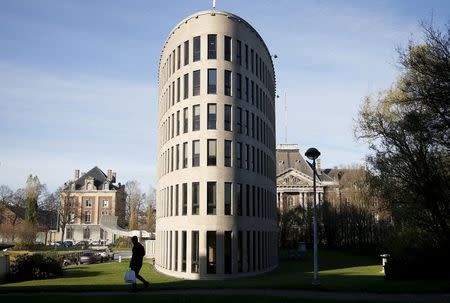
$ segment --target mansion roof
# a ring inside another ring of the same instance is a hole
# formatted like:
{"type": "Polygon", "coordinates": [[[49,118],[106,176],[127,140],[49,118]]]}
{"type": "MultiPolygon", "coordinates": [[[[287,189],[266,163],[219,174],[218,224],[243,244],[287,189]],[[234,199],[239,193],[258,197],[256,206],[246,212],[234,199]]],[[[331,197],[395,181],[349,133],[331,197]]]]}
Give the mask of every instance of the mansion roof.
{"type": "MultiPolygon", "coordinates": [[[[282,144],[277,146],[276,155],[277,165],[277,169],[276,173],[278,177],[279,176],[292,169],[302,173],[313,179],[313,172],[312,165],[303,158],[297,144],[282,144]]],[[[318,179],[321,181],[329,181],[331,182],[335,180],[323,171],[318,168],[318,179]]]]}

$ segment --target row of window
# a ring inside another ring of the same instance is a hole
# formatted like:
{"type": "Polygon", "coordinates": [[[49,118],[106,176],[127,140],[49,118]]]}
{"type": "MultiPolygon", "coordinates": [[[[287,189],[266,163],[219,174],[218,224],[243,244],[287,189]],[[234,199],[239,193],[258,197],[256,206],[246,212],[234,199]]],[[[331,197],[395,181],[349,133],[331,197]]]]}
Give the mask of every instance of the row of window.
{"type": "MultiPolygon", "coordinates": [[[[93,204],[93,203],[92,199],[89,198],[84,200],[83,206],[86,208],[91,208],[93,204]]],[[[73,197],[72,197],[68,199],[68,205],[69,207],[73,207],[76,206],[75,203],[75,201],[73,197]]],[[[109,206],[109,200],[103,200],[102,203],[102,207],[104,208],[108,208],[109,206]]]]}
{"type": "MultiPolygon", "coordinates": [[[[272,179],[276,172],[275,163],[271,157],[262,150],[252,145],[240,142],[235,142],[234,147],[234,159],[233,156],[233,140],[219,140],[220,148],[223,152],[223,162],[218,164],[218,139],[207,139],[206,142],[207,145],[206,166],[211,166],[222,165],[226,167],[235,167],[256,173],[266,177],[272,179]]],[[[193,140],[189,149],[189,142],[184,142],[171,147],[166,150],[160,155],[158,172],[160,177],[164,175],[177,170],[192,167],[199,167],[204,165],[205,158],[201,157],[200,140],[193,140]]]]}
{"type": "MultiPolygon", "coordinates": [[[[235,131],[239,134],[246,135],[255,139],[265,145],[270,149],[274,149],[275,145],[275,137],[273,131],[265,121],[257,115],[244,108],[239,107],[235,107],[233,119],[233,106],[225,104],[223,110],[223,129],[226,131],[235,131]],[[232,126],[234,121],[234,130],[232,126]]],[[[188,133],[190,128],[192,132],[201,130],[201,104],[192,105],[191,127],[189,123],[189,109],[186,107],[168,117],[161,125],[159,133],[160,146],[182,133],[188,133]]],[[[218,111],[216,103],[208,103],[206,107],[207,124],[206,127],[209,131],[218,129],[217,124],[217,119],[218,111]]]]}
{"type": "Polygon", "coordinates": [[[207,231],[201,235],[207,239],[202,243],[206,243],[205,252],[206,250],[206,270],[201,270],[200,255],[200,231],[176,231],[161,231],[157,233],[157,240],[160,248],[157,260],[157,265],[168,270],[174,271],[196,273],[205,272],[208,274],[214,274],[221,273],[217,268],[217,258],[223,259],[223,274],[227,274],[247,272],[260,271],[274,266],[277,258],[276,232],[262,231],[240,230],[236,232],[230,231],[219,232],[213,231],[207,231]],[[189,248],[191,253],[191,259],[187,260],[188,253],[189,248]],[[223,242],[223,246],[216,245],[223,242]],[[237,263],[234,268],[233,261],[237,263]],[[187,247],[189,242],[191,247],[187,247]],[[222,246],[222,250],[217,248],[222,246]]]}
{"type": "MultiPolygon", "coordinates": [[[[262,57],[254,50],[246,44],[244,44],[239,40],[235,40],[235,44],[232,38],[228,36],[223,36],[223,60],[228,61],[234,61],[238,66],[243,66],[258,78],[266,87],[270,91],[274,91],[274,78],[271,74],[269,68],[262,57]]],[[[172,74],[183,66],[187,66],[191,60],[195,62],[201,61],[202,38],[200,35],[192,38],[192,41],[186,40],[183,44],[183,52],[181,44],[176,47],[168,56],[165,61],[160,70],[160,82],[162,87],[166,83],[172,74]],[[192,42],[192,53],[190,53],[190,45],[192,42]]],[[[217,59],[217,34],[209,34],[207,37],[207,60],[213,60],[217,59]]]]}
{"type": "MultiPolygon", "coordinates": [[[[236,98],[252,104],[266,116],[268,120],[274,123],[274,112],[275,108],[272,100],[268,94],[252,80],[247,77],[243,78],[240,73],[234,73],[234,85],[232,85],[232,72],[228,70],[224,70],[224,84],[223,91],[225,96],[236,96],[236,98]]],[[[189,98],[189,74],[185,74],[182,82],[180,77],[173,81],[164,92],[161,97],[160,108],[160,116],[164,115],[170,108],[180,101],[189,98]],[[183,83],[183,90],[180,88],[183,83]]],[[[217,94],[217,69],[207,69],[207,79],[206,94],[217,94]]],[[[199,96],[201,93],[201,79],[200,70],[192,71],[192,96],[199,96]]]]}
{"type": "Polygon", "coordinates": [[[208,182],[204,183],[196,182],[172,185],[160,190],[158,194],[158,218],[163,217],[194,215],[201,215],[200,210],[201,208],[200,201],[206,201],[205,215],[230,215],[254,217],[269,219],[276,219],[276,195],[262,187],[253,185],[229,182],[219,183],[223,192],[223,197],[217,197],[218,186],[218,182],[208,182]],[[221,203],[222,207],[220,213],[217,210],[218,203],[221,203]],[[206,186],[206,191],[201,190],[201,186],[206,186]],[[200,199],[203,194],[206,199],[200,199]]]}

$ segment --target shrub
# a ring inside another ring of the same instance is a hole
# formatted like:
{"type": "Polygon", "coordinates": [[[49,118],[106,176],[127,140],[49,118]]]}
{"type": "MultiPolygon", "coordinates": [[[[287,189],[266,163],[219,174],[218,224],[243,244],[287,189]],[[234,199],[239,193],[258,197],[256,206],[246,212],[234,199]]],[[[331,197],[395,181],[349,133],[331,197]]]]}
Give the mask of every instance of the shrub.
{"type": "Polygon", "coordinates": [[[132,243],[130,238],[128,237],[119,237],[115,243],[115,247],[118,248],[130,248],[132,247],[132,243]]]}
{"type": "Polygon", "coordinates": [[[46,254],[26,254],[17,256],[14,262],[11,267],[12,278],[17,281],[21,281],[38,279],[42,279],[59,276],[63,274],[61,262],[59,260],[56,255],[46,254]]]}
{"type": "Polygon", "coordinates": [[[434,279],[450,279],[450,261],[448,254],[449,249],[445,247],[445,243],[435,243],[430,235],[427,238],[427,233],[420,234],[420,231],[411,229],[412,230],[404,230],[388,237],[390,245],[389,252],[390,255],[385,266],[385,271],[386,279],[406,279],[404,280],[419,279],[427,280],[434,279]]]}

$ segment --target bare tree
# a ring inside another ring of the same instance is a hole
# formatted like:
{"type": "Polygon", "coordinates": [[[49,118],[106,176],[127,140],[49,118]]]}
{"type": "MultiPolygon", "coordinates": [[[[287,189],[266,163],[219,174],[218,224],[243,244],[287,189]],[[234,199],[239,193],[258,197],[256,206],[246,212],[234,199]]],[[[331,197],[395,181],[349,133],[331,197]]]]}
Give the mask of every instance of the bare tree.
{"type": "Polygon", "coordinates": [[[139,215],[139,211],[141,207],[142,199],[142,195],[139,182],[135,180],[131,180],[133,181],[129,181],[125,184],[126,198],[126,217],[128,222],[128,226],[129,230],[133,230],[138,229],[139,215]]]}
{"type": "Polygon", "coordinates": [[[150,186],[146,199],[147,204],[146,217],[146,230],[149,232],[154,232],[155,230],[155,225],[156,217],[155,219],[154,209],[156,202],[156,189],[151,186],[150,186]]]}
{"type": "Polygon", "coordinates": [[[63,187],[58,189],[56,195],[60,197],[61,201],[58,211],[58,224],[61,229],[61,241],[63,241],[67,225],[74,222],[80,215],[80,209],[78,201],[74,197],[72,190],[72,183],[68,182],[63,187]]]}

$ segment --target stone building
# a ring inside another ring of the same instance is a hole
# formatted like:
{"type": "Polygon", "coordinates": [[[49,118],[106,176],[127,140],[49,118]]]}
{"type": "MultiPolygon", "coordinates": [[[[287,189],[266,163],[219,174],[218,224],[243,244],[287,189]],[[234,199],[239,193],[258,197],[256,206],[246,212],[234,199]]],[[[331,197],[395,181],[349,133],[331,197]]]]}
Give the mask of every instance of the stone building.
{"type": "Polygon", "coordinates": [[[114,241],[114,236],[109,230],[102,228],[101,223],[104,216],[109,222],[112,218],[116,218],[118,225],[123,227],[125,216],[125,186],[120,183],[116,184],[116,173],[109,169],[106,174],[96,166],[86,173],[80,174],[80,170],[75,170],[74,181],[66,183],[65,189],[62,193],[62,208],[66,200],[69,204],[67,213],[69,222],[65,228],[65,232],[64,239],[76,242],[83,240],[90,241],[96,241],[101,240],[107,243],[114,241]]]}
{"type": "MultiPolygon", "coordinates": [[[[305,208],[308,203],[313,203],[313,171],[312,167],[303,157],[297,144],[279,144],[276,151],[277,167],[277,206],[280,212],[300,205],[305,208]]],[[[316,184],[317,203],[320,204],[324,198],[333,197],[333,199],[339,191],[339,181],[328,174],[321,168],[320,157],[316,162],[317,175],[316,184]]]]}
{"type": "Polygon", "coordinates": [[[275,166],[275,74],[271,55],[264,41],[254,28],[239,16],[218,10],[209,10],[196,13],[182,20],[170,33],[164,44],[160,58],[159,73],[158,169],[156,237],[157,241],[156,269],[168,275],[191,279],[220,279],[258,274],[272,270],[278,265],[275,166]]]}

